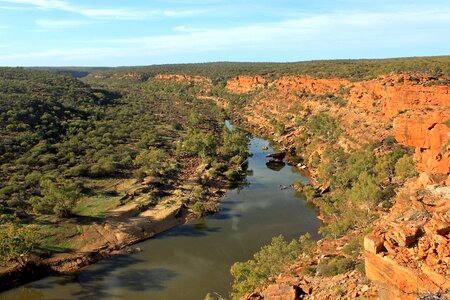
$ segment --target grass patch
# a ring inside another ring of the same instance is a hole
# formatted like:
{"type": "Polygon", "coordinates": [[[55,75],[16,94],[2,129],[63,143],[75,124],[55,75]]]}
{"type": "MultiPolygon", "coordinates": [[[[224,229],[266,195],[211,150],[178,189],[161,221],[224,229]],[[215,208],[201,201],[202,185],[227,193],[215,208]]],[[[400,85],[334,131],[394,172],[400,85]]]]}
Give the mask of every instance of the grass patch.
{"type": "Polygon", "coordinates": [[[35,250],[37,254],[60,253],[67,253],[77,248],[82,244],[76,242],[76,237],[81,234],[83,230],[81,226],[76,226],[73,224],[54,224],[50,225],[44,225],[40,226],[38,231],[38,235],[41,236],[39,248],[35,250]]]}

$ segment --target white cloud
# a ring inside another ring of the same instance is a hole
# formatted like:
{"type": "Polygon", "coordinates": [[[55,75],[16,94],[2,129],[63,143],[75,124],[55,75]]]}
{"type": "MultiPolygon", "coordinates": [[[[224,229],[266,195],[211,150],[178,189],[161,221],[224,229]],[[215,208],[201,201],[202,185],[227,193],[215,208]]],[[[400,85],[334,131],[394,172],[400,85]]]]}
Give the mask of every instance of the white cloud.
{"type": "Polygon", "coordinates": [[[184,17],[196,15],[206,12],[206,10],[178,10],[180,11],[172,10],[167,10],[163,12],[164,15],[170,17],[184,17]]]}
{"type": "Polygon", "coordinates": [[[47,29],[59,29],[72,28],[82,26],[91,23],[83,20],[59,20],[43,19],[39,19],[34,22],[39,26],[39,27],[47,29]]]}
{"type": "Polygon", "coordinates": [[[207,31],[207,29],[195,28],[189,26],[181,25],[173,28],[174,31],[179,32],[198,32],[207,31]]]}
{"type": "Polygon", "coordinates": [[[173,17],[179,17],[190,16],[204,12],[201,10],[181,10],[177,11],[175,10],[165,11],[157,9],[156,10],[140,9],[116,8],[90,8],[77,6],[73,5],[66,1],[60,0],[0,0],[0,2],[14,4],[29,5],[44,10],[60,10],[74,13],[82,15],[86,17],[101,19],[135,20],[143,19],[160,16],[173,17]]]}
{"type": "Polygon", "coordinates": [[[108,41],[117,44],[126,44],[146,49],[151,53],[175,53],[200,52],[231,49],[278,50],[283,49],[296,51],[309,50],[323,50],[323,47],[329,47],[345,49],[360,48],[378,46],[382,43],[393,46],[411,43],[424,42],[429,39],[435,38],[438,32],[447,32],[450,27],[450,11],[440,10],[442,11],[411,11],[400,13],[341,12],[317,15],[311,15],[275,23],[266,23],[220,29],[197,29],[184,26],[178,26],[172,29],[181,34],[120,39],[108,41]],[[423,40],[415,40],[419,35],[423,40]],[[436,28],[430,33],[429,28],[436,28]]]}
{"type": "Polygon", "coordinates": [[[314,59],[335,57],[340,54],[342,58],[353,57],[362,53],[359,57],[365,56],[383,55],[387,49],[392,49],[396,56],[405,55],[421,55],[420,49],[431,49],[437,45],[440,52],[450,54],[450,42],[442,37],[447,36],[450,26],[450,8],[441,10],[403,11],[392,13],[378,13],[358,11],[345,11],[323,14],[311,14],[279,22],[254,24],[225,28],[192,28],[188,26],[176,26],[173,34],[108,40],[92,41],[87,48],[65,50],[59,49],[29,53],[17,53],[0,57],[0,64],[27,64],[38,61],[49,61],[53,64],[99,65],[112,64],[131,64],[136,61],[143,63],[162,63],[177,60],[181,62],[189,58],[204,61],[206,57],[214,57],[214,60],[234,60],[229,57],[239,57],[240,52],[254,53],[253,60],[262,57],[273,57],[277,54],[281,62],[285,59],[283,53],[288,53],[291,60],[314,59]],[[102,45],[97,48],[95,44],[102,45]]]}
{"type": "Polygon", "coordinates": [[[8,10],[12,11],[23,10],[28,10],[31,8],[28,8],[20,6],[0,6],[0,10],[8,10]]]}

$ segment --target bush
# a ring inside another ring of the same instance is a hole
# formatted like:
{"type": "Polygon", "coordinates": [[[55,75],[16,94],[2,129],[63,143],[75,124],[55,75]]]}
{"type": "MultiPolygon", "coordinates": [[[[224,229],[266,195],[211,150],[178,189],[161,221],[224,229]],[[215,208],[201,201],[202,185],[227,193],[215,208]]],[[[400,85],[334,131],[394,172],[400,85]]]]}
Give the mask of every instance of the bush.
{"type": "Polygon", "coordinates": [[[355,262],[353,260],[343,257],[335,257],[333,258],[324,260],[318,265],[317,270],[318,273],[323,276],[329,277],[348,272],[348,271],[353,270],[355,266],[355,262]]]}
{"type": "Polygon", "coordinates": [[[36,230],[35,226],[20,226],[12,223],[6,226],[0,226],[0,264],[4,264],[12,260],[17,259],[22,255],[26,255],[33,251],[38,245],[38,239],[36,234],[36,230]]]}
{"type": "Polygon", "coordinates": [[[192,212],[196,213],[199,216],[204,216],[206,214],[207,210],[206,204],[204,202],[198,201],[190,208],[194,211],[192,212]]]}
{"type": "MultiPolygon", "coordinates": [[[[167,166],[167,154],[163,150],[152,147],[139,153],[134,160],[134,165],[140,167],[141,170],[149,175],[155,175],[164,173],[167,166]]],[[[138,176],[142,178],[142,174],[137,173],[138,176]]]]}
{"type": "Polygon", "coordinates": [[[317,271],[317,266],[305,266],[302,271],[302,274],[305,275],[311,276],[315,276],[317,271]]]}
{"type": "Polygon", "coordinates": [[[253,259],[243,262],[236,262],[231,268],[231,273],[234,278],[232,285],[233,289],[232,298],[237,299],[245,294],[253,291],[258,287],[264,287],[268,282],[270,277],[278,274],[291,262],[303,252],[311,252],[315,244],[311,239],[310,234],[305,234],[298,240],[292,240],[289,244],[281,235],[273,238],[270,244],[262,247],[260,251],[254,254],[253,259]]]}
{"type": "Polygon", "coordinates": [[[35,212],[42,213],[54,213],[58,217],[65,218],[70,216],[77,200],[81,197],[81,187],[79,183],[66,180],[57,182],[48,179],[41,181],[41,190],[43,197],[36,196],[31,198],[30,201],[35,212]]]}
{"type": "Polygon", "coordinates": [[[241,176],[241,172],[238,170],[234,168],[232,168],[223,173],[223,174],[228,180],[233,181],[238,180],[241,176]]]}
{"type": "Polygon", "coordinates": [[[337,121],[330,115],[324,112],[321,112],[316,115],[314,115],[307,121],[307,126],[311,133],[323,141],[328,142],[336,142],[340,135],[341,131],[337,121]]]}
{"type": "Polygon", "coordinates": [[[411,155],[405,155],[399,159],[395,165],[395,174],[398,179],[402,181],[406,180],[408,178],[416,176],[417,174],[415,163],[411,155]]]}
{"type": "Polygon", "coordinates": [[[185,152],[190,155],[194,155],[205,156],[214,154],[217,146],[217,142],[216,138],[207,133],[204,133],[200,131],[194,130],[190,130],[186,138],[183,142],[181,148],[185,152]]]}
{"type": "Polygon", "coordinates": [[[285,124],[281,121],[279,121],[275,119],[271,119],[269,122],[272,126],[273,129],[276,134],[276,135],[280,136],[284,134],[286,129],[285,126],[285,124]]]}
{"type": "Polygon", "coordinates": [[[319,153],[318,152],[314,152],[313,156],[312,154],[311,162],[311,166],[315,168],[317,168],[320,164],[321,158],[319,153]]]}
{"type": "Polygon", "coordinates": [[[352,240],[347,243],[347,245],[345,245],[343,249],[343,253],[354,258],[358,257],[361,252],[362,252],[363,246],[363,237],[359,237],[357,238],[352,240]]]}
{"type": "Polygon", "coordinates": [[[352,187],[348,192],[348,194],[350,201],[361,206],[361,208],[369,210],[375,207],[381,200],[383,195],[375,177],[376,176],[371,175],[366,172],[362,172],[359,176],[357,180],[352,187]]]}
{"type": "Polygon", "coordinates": [[[308,201],[311,201],[317,197],[317,191],[312,185],[308,184],[303,186],[303,192],[305,196],[308,201]]]}

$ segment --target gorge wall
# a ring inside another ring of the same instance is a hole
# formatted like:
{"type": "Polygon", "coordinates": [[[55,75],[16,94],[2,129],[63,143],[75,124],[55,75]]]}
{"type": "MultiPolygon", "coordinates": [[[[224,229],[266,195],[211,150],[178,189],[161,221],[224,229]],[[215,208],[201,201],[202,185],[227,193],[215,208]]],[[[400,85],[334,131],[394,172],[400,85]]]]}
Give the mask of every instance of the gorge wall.
{"type": "MultiPolygon", "coordinates": [[[[388,75],[371,80],[358,82],[336,79],[316,79],[306,76],[285,76],[266,84],[268,88],[263,92],[258,94],[246,108],[247,122],[262,132],[277,136],[270,121],[272,118],[284,121],[288,134],[276,138],[288,148],[292,147],[302,130],[298,128],[292,113],[308,116],[321,111],[329,112],[337,117],[346,133],[339,141],[344,147],[353,148],[366,142],[381,141],[389,136],[394,136],[397,142],[403,145],[416,148],[414,158],[418,172],[422,174],[419,180],[413,180],[397,192],[396,202],[390,213],[376,222],[375,229],[365,239],[366,275],[380,287],[380,297],[384,299],[414,299],[420,293],[436,293],[450,289],[449,267],[450,263],[450,189],[448,177],[450,169],[450,88],[448,84],[441,85],[432,78],[417,75],[402,74],[398,75],[388,75]],[[337,95],[348,104],[342,105],[331,95],[337,95]]],[[[258,77],[251,78],[247,76],[242,81],[238,76],[226,86],[233,93],[251,92],[263,87],[254,83],[264,82],[258,77]]]]}
{"type": "MultiPolygon", "coordinates": [[[[267,84],[268,88],[257,96],[246,109],[247,121],[255,127],[264,128],[271,128],[268,121],[272,118],[287,118],[293,110],[302,110],[303,114],[308,115],[315,111],[328,110],[339,116],[348,135],[355,138],[357,145],[367,141],[380,140],[389,135],[394,135],[398,143],[416,148],[415,158],[419,172],[427,172],[450,173],[450,147],[447,143],[450,138],[450,131],[445,122],[450,119],[450,88],[448,84],[440,85],[433,78],[414,75],[402,74],[404,75],[389,75],[371,80],[359,82],[351,82],[347,80],[333,79],[316,79],[306,76],[285,76],[267,84]],[[345,107],[338,106],[328,96],[337,94],[350,104],[345,107]],[[321,97],[320,101],[311,100],[311,95],[321,97]]],[[[260,76],[241,76],[228,81],[226,88],[232,93],[241,93],[255,91],[264,87],[265,80],[260,76]]],[[[286,120],[286,126],[295,127],[293,120],[286,120]]],[[[342,143],[351,143],[351,140],[343,140],[342,143]]]]}
{"type": "MultiPolygon", "coordinates": [[[[416,74],[389,74],[375,79],[357,82],[341,79],[318,79],[308,76],[284,76],[270,80],[262,76],[238,76],[228,81],[225,88],[230,93],[238,95],[251,93],[252,97],[240,113],[246,124],[255,132],[268,135],[287,149],[295,148],[296,139],[301,136],[304,129],[301,122],[320,112],[326,112],[337,119],[343,131],[337,142],[343,149],[355,149],[366,143],[395,139],[397,143],[414,149],[414,159],[419,176],[410,180],[396,190],[395,204],[390,211],[375,222],[373,231],[364,238],[365,269],[367,277],[378,285],[381,299],[414,299],[420,293],[438,293],[450,290],[450,139],[450,86],[448,82],[416,74]],[[282,124],[283,130],[277,130],[277,124],[282,124]]],[[[372,297],[376,294],[375,289],[364,284],[361,278],[352,273],[335,280],[304,279],[301,275],[291,276],[304,263],[300,260],[290,269],[290,273],[279,278],[266,290],[247,296],[246,299],[278,299],[297,299],[306,295],[313,299],[333,299],[332,295],[325,292],[331,286],[338,286],[343,279],[346,284],[347,292],[344,297],[352,298],[357,296],[372,297]]],[[[345,244],[345,238],[335,241],[321,241],[318,248],[323,256],[333,254],[345,244]]],[[[228,105],[222,97],[202,97],[214,100],[223,107],[228,105]]],[[[319,144],[315,146],[318,153],[325,147],[319,144]]],[[[171,79],[190,80],[186,78],[172,76],[171,79]]],[[[317,260],[323,259],[318,255],[317,260]]]]}

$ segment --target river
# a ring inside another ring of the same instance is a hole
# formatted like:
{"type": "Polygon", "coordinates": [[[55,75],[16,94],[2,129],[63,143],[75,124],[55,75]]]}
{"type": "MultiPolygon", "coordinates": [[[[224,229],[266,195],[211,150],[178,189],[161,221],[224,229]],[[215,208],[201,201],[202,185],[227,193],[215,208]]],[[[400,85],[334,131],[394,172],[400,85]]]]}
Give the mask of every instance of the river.
{"type": "Polygon", "coordinates": [[[203,299],[208,292],[217,293],[228,298],[232,279],[229,270],[234,262],[247,260],[264,245],[269,243],[272,237],[281,234],[288,239],[297,238],[308,231],[316,238],[320,223],[317,217],[317,211],[306,202],[301,194],[295,192],[289,185],[299,179],[307,183],[307,178],[300,175],[295,167],[281,164],[269,164],[265,155],[273,150],[262,151],[262,146],[270,146],[267,141],[257,138],[251,138],[248,150],[253,154],[249,159],[249,174],[246,179],[247,184],[227,192],[220,204],[220,212],[175,228],[137,245],[143,251],[135,254],[117,256],[92,265],[72,274],[57,276],[51,276],[0,295],[1,300],[30,300],[105,299],[191,299],[196,300],[203,299]],[[281,190],[280,185],[289,187],[281,190]]]}

